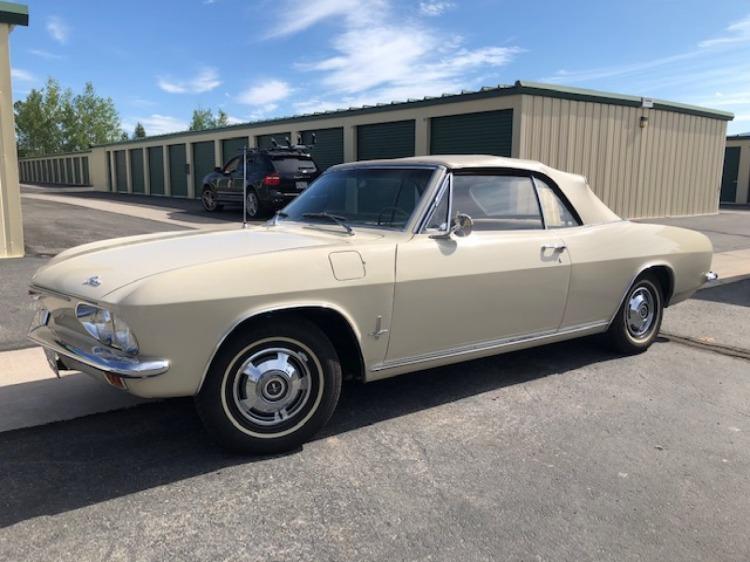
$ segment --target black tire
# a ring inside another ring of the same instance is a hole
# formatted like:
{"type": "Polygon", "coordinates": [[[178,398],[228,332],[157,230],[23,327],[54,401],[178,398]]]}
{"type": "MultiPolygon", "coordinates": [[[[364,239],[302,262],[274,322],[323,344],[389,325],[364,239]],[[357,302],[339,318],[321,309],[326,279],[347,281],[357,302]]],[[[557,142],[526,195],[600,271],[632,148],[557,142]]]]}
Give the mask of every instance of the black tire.
{"type": "Polygon", "coordinates": [[[248,220],[252,220],[261,218],[264,212],[264,207],[258,196],[256,191],[252,188],[248,188],[247,193],[247,205],[245,206],[246,212],[246,217],[248,220]]]}
{"type": "Polygon", "coordinates": [[[201,194],[201,202],[205,211],[210,212],[214,212],[219,211],[224,207],[218,201],[216,191],[212,187],[208,186],[204,186],[203,190],[201,194]]]}
{"type": "Polygon", "coordinates": [[[342,375],[339,359],[331,342],[317,326],[301,318],[273,321],[252,327],[230,337],[221,348],[212,362],[203,385],[195,400],[198,412],[208,432],[222,446],[234,452],[264,454],[283,452],[297,448],[307,441],[326,424],[335,409],[340,393],[342,375]],[[283,404],[289,406],[284,408],[287,417],[275,410],[283,404]]]}
{"type": "Polygon", "coordinates": [[[616,351],[625,354],[636,354],[646,351],[652,344],[658,336],[663,316],[664,292],[659,280],[655,275],[647,272],[638,277],[628,291],[606,334],[609,345],[616,351]]]}

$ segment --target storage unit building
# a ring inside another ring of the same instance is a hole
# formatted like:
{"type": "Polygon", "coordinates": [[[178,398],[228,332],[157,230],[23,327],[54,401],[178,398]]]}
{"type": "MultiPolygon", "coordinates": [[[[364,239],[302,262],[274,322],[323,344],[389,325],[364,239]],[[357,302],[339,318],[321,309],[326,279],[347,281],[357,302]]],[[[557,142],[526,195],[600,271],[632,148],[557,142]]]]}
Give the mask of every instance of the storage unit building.
{"type": "MultiPolygon", "coordinates": [[[[616,212],[626,218],[717,213],[724,157],[727,121],[733,117],[730,113],[659,100],[528,82],[518,82],[471,92],[273,119],[209,130],[174,133],[94,147],[87,155],[91,166],[88,179],[96,188],[177,197],[200,197],[203,175],[240,153],[243,146],[270,148],[273,141],[307,144],[322,170],[341,162],[431,154],[480,153],[538,160],[557,168],[586,176],[593,190],[616,212]],[[144,165],[133,161],[134,154],[145,149],[144,165]]],[[[735,201],[746,201],[750,170],[750,152],[739,156],[735,201]]],[[[731,197],[731,187],[724,187],[724,197],[731,197]]],[[[734,166],[731,155],[728,162],[731,174],[734,166]]],[[[58,154],[43,157],[59,161],[58,154]]]]}
{"type": "Polygon", "coordinates": [[[720,200],[722,204],[750,204],[750,133],[726,137],[726,144],[720,192],[720,200]]]}

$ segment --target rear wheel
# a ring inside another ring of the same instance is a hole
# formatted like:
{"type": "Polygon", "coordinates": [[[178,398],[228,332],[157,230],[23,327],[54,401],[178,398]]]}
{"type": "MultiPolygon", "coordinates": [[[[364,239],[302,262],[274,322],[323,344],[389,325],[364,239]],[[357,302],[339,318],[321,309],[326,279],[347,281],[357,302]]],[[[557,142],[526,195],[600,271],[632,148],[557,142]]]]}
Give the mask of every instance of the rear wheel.
{"type": "Polygon", "coordinates": [[[248,189],[246,199],[246,215],[248,219],[256,219],[261,217],[262,211],[263,209],[257,194],[254,189],[248,189]]]}
{"type": "Polygon", "coordinates": [[[217,195],[213,188],[205,186],[202,192],[201,197],[201,202],[205,211],[210,212],[220,211],[223,205],[219,204],[217,195]]]}
{"type": "Polygon", "coordinates": [[[607,336],[610,344],[616,351],[628,354],[640,353],[646,350],[655,341],[661,325],[663,313],[663,290],[657,277],[650,273],[644,273],[633,283],[607,332],[607,336]]]}
{"type": "Polygon", "coordinates": [[[318,327],[303,319],[269,322],[234,336],[223,346],[212,363],[202,388],[196,398],[197,409],[208,431],[223,446],[234,451],[246,453],[275,453],[299,447],[323,427],[333,413],[339,397],[341,382],[341,369],[338,357],[331,343],[318,327]]]}

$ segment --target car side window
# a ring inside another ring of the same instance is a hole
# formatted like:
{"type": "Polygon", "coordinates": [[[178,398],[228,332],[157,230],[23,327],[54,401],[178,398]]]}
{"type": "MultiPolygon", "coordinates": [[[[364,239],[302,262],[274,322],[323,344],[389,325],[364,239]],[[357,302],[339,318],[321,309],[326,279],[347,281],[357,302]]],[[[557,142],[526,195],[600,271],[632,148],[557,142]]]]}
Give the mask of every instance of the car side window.
{"type": "Polygon", "coordinates": [[[477,231],[495,231],[537,229],[543,229],[544,225],[534,187],[530,177],[506,175],[455,175],[453,183],[453,215],[460,213],[469,215],[473,220],[473,228],[477,231]]]}
{"type": "Polygon", "coordinates": [[[534,182],[537,188],[546,226],[551,229],[580,226],[579,222],[564,202],[560,198],[554,190],[542,179],[535,177],[534,182]]]}
{"type": "Polygon", "coordinates": [[[225,165],[224,169],[224,173],[229,174],[233,173],[237,168],[240,162],[240,157],[236,157],[229,160],[229,162],[225,165]]]}
{"type": "Polygon", "coordinates": [[[442,232],[448,230],[449,193],[447,188],[440,194],[440,199],[424,229],[429,232],[435,231],[442,232]]]}

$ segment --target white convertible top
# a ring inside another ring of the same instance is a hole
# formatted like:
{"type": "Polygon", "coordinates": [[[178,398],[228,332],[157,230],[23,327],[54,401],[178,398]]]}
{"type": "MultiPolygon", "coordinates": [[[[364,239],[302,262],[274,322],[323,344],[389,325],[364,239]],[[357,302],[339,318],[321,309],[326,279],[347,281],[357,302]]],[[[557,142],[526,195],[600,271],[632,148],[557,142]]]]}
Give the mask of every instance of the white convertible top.
{"type": "Polygon", "coordinates": [[[602,202],[589,187],[585,177],[555,169],[536,161],[518,159],[486,155],[433,155],[381,160],[360,161],[337,165],[331,169],[342,169],[350,167],[389,165],[423,165],[442,166],[452,170],[457,170],[475,168],[507,168],[533,171],[547,176],[556,183],[576,210],[584,224],[595,224],[622,220],[602,202]]]}

